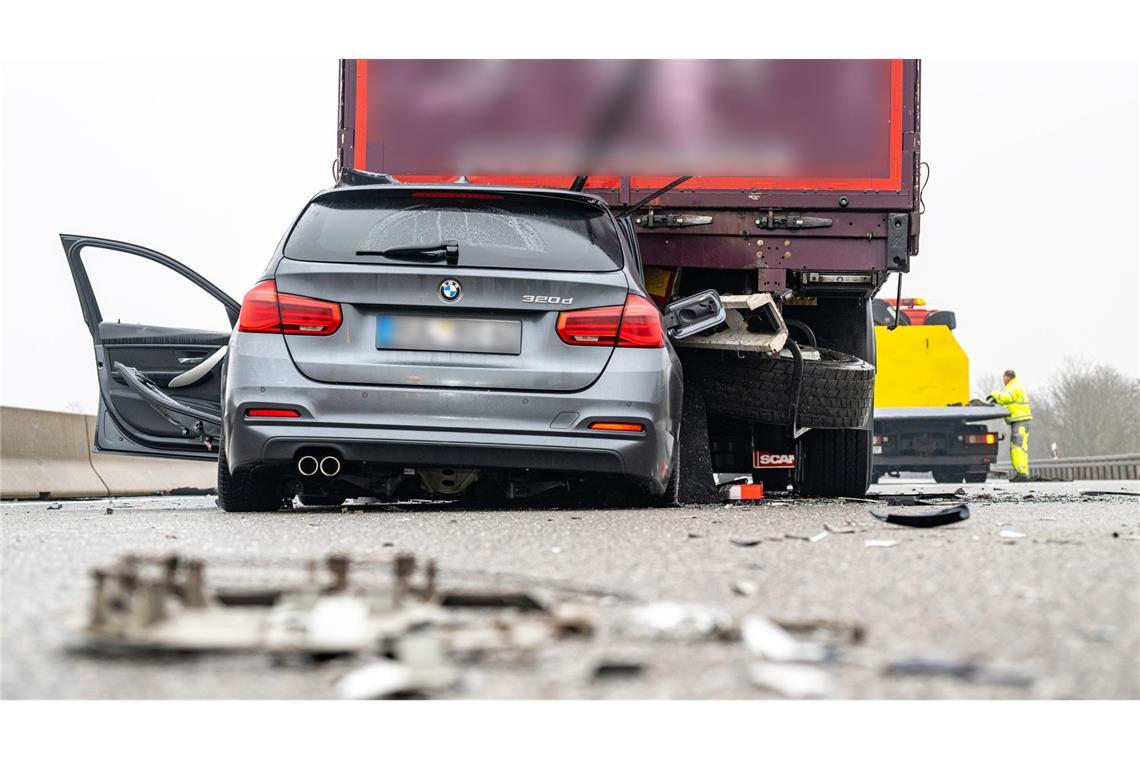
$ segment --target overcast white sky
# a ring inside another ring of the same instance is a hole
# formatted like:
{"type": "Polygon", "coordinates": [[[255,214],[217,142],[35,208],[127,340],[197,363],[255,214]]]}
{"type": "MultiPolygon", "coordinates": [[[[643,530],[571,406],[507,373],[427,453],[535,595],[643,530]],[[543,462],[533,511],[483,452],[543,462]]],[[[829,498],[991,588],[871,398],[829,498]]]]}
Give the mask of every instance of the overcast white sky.
{"type": "MultiPolygon", "coordinates": [[[[330,184],[336,129],[336,60],[273,60],[262,57],[244,64],[230,59],[4,63],[0,113],[0,404],[94,412],[97,398],[91,345],[57,235],[71,232],[128,240],[175,256],[240,300],[298,209],[314,191],[330,184]]],[[[968,63],[928,60],[923,63],[922,152],[931,167],[919,255],[903,291],[958,313],[958,337],[970,355],[975,376],[1014,366],[1030,387],[1044,383],[1067,354],[1108,362],[1133,375],[1140,374],[1137,232],[1137,87],[1134,63],[968,63]]],[[[153,280],[122,282],[122,298],[156,294],[153,280]]],[[[201,319],[190,307],[171,303],[172,316],[191,326],[201,319]]]]}

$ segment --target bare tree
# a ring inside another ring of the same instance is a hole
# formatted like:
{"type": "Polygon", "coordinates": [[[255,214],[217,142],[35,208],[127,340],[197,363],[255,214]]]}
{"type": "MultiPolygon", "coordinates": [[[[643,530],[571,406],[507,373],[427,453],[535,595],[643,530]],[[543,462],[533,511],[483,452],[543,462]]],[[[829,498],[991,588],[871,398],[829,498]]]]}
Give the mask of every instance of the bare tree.
{"type": "Polygon", "coordinates": [[[988,372],[975,375],[972,394],[973,398],[984,399],[995,390],[1001,389],[1004,385],[1001,381],[1001,372],[988,372]]]}
{"type": "Polygon", "coordinates": [[[1030,438],[1032,458],[1049,458],[1051,444],[1056,442],[1059,456],[1092,456],[1140,452],[1140,380],[1129,377],[1109,365],[1089,363],[1079,359],[1067,358],[1063,367],[1052,379],[1046,391],[1031,397],[1034,417],[1030,438]]]}

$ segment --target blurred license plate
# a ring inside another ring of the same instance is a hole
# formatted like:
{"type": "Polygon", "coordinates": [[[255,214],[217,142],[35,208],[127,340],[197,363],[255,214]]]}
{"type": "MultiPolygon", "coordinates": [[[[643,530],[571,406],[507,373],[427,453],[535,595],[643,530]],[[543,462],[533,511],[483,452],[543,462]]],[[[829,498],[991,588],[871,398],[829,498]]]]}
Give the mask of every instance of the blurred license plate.
{"type": "Polygon", "coordinates": [[[411,350],[501,354],[519,354],[521,350],[521,321],[504,320],[426,317],[394,315],[379,315],[377,319],[376,338],[376,348],[388,350],[411,350]]]}

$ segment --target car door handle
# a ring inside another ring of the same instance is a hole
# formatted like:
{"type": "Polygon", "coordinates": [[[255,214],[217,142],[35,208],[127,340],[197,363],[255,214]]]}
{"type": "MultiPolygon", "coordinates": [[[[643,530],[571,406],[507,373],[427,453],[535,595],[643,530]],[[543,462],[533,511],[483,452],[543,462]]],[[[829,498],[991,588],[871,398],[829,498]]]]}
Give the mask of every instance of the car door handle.
{"type": "Polygon", "coordinates": [[[181,357],[177,357],[177,362],[181,365],[191,366],[199,364],[207,357],[204,356],[185,356],[181,357]]]}

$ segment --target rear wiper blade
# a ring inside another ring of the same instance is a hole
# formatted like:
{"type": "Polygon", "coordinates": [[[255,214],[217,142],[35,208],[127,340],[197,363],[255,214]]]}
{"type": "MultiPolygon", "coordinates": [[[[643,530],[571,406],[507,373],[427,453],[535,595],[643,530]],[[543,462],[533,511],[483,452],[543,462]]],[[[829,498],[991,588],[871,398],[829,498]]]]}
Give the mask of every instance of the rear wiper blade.
{"type": "Polygon", "coordinates": [[[442,241],[437,243],[389,248],[381,251],[358,250],[355,255],[362,256],[378,256],[407,261],[436,261],[445,260],[450,266],[458,262],[459,245],[457,241],[442,241]]]}

